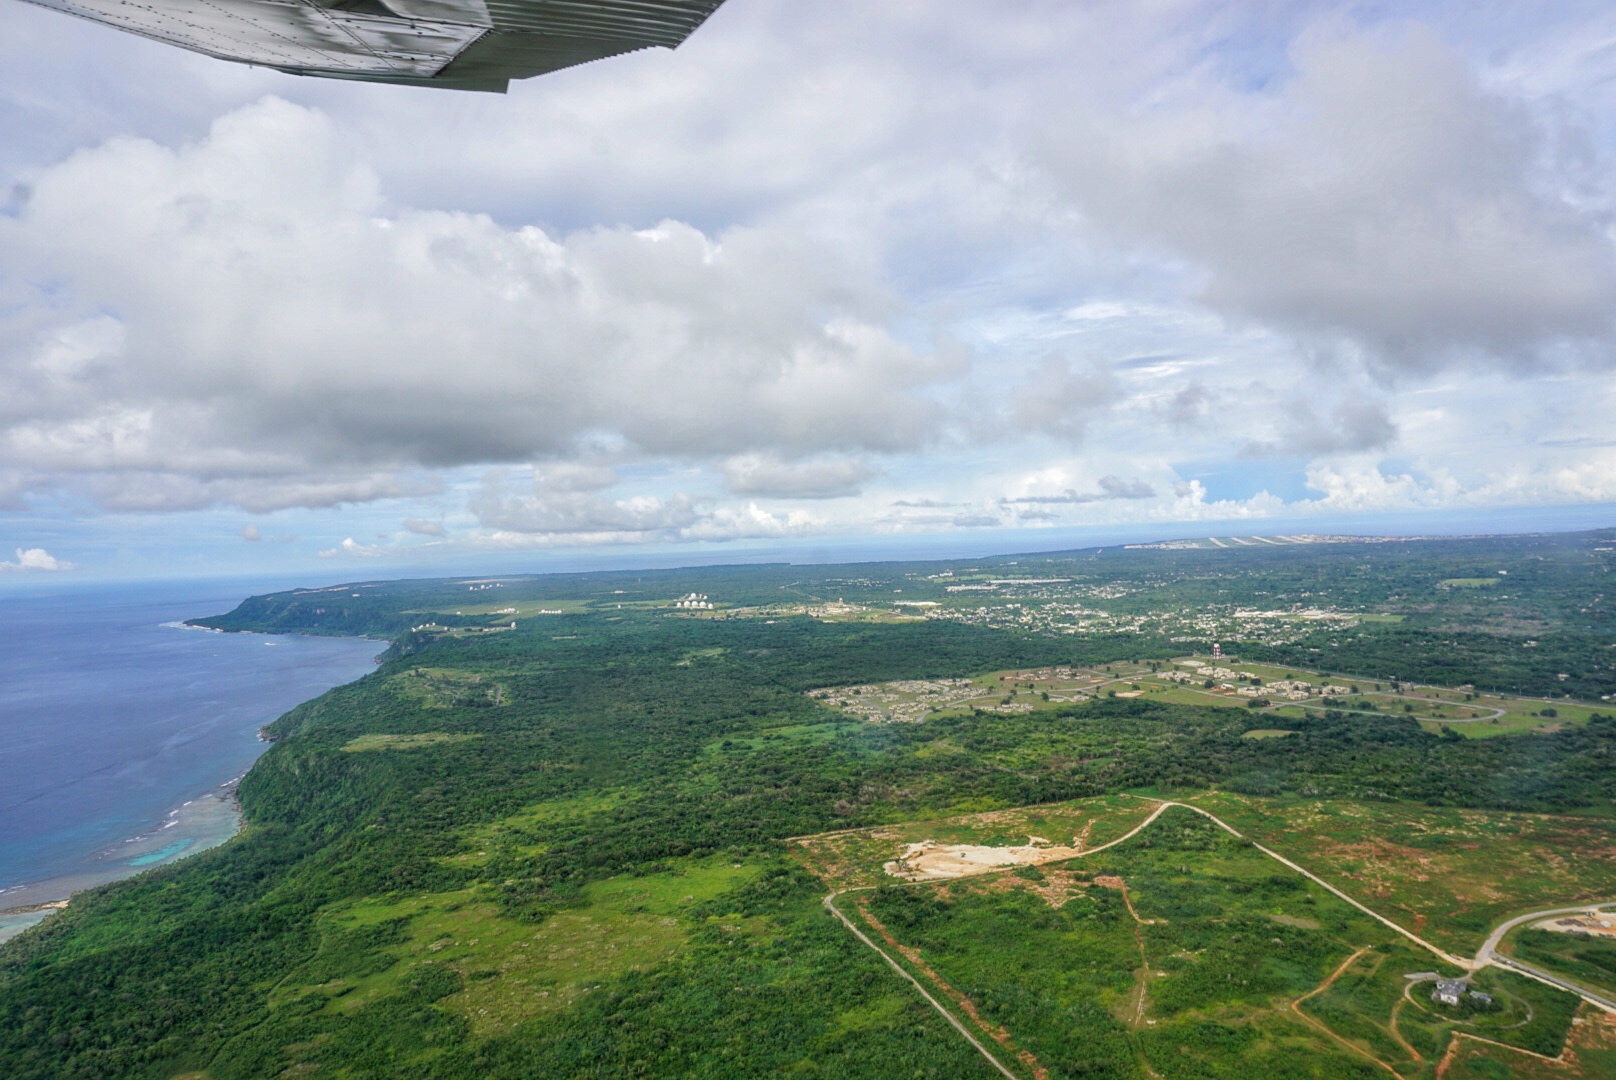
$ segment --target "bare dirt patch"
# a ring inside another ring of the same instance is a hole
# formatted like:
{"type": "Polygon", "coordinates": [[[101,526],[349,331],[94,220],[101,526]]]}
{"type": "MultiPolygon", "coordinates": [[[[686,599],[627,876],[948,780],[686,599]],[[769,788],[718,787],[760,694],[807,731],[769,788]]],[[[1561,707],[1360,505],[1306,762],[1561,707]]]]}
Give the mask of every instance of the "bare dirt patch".
{"type": "Polygon", "coordinates": [[[834,889],[870,887],[892,882],[894,877],[909,881],[950,880],[1025,866],[1035,866],[1083,855],[1124,836],[1148,817],[1159,805],[1146,800],[1107,796],[1095,798],[790,838],[791,854],[834,889]]]}
{"type": "Polygon", "coordinates": [[[974,845],[940,845],[930,839],[910,844],[899,858],[885,863],[883,868],[888,875],[910,881],[947,880],[1021,866],[1033,866],[1077,857],[1083,853],[1083,847],[1054,844],[1041,837],[1029,836],[1027,845],[1011,847],[997,847],[974,845]]]}
{"type": "Polygon", "coordinates": [[[1054,909],[1059,910],[1079,891],[1090,887],[1091,881],[1067,869],[1051,868],[1042,871],[1038,879],[1023,878],[1015,875],[1006,875],[988,879],[984,887],[995,892],[1026,891],[1038,896],[1054,909]]]}

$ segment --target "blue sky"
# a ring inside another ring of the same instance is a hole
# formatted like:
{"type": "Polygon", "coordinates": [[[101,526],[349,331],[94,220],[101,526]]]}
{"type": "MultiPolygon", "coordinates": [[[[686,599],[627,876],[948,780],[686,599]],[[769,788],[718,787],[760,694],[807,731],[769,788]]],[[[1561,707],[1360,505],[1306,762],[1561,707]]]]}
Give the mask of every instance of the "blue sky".
{"type": "Polygon", "coordinates": [[[19,2],[2,0],[0,30],[0,570],[8,578],[288,573],[342,577],[653,561],[1021,550],[1119,538],[1357,530],[1476,531],[1616,523],[1616,250],[1612,241],[1616,14],[1603,4],[1138,4],[731,0],[678,52],[649,51],[517,84],[506,97],[309,80],[212,61],[19,2]]]}

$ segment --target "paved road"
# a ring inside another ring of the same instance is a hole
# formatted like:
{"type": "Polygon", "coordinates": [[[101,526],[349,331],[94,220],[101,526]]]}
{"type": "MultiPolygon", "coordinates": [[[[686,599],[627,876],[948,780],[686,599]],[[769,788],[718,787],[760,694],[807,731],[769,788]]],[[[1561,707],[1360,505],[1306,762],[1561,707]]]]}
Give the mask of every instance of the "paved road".
{"type": "Polygon", "coordinates": [[[1490,961],[1493,965],[1510,970],[1569,992],[1603,1009],[1609,1013],[1616,1014],[1616,1001],[1532,966],[1510,958],[1495,956],[1490,961]]]}
{"type": "MultiPolygon", "coordinates": [[[[836,897],[847,892],[869,891],[870,886],[845,890],[833,891],[823,898],[823,905],[862,942],[880,955],[897,973],[914,986],[929,1003],[1001,1073],[1012,1080],[1020,1079],[1013,1073],[918,981],[883,949],[859,929],[835,904],[836,897]]],[[[1129,840],[1154,822],[1172,803],[1161,802],[1147,818],[1126,834],[1106,843],[1082,852],[1079,857],[1091,855],[1129,840]]],[[[845,830],[851,833],[862,830],[845,830]]]]}
{"type": "Polygon", "coordinates": [[[1264,846],[1251,840],[1211,813],[1199,807],[1185,803],[1169,803],[1165,805],[1181,806],[1202,815],[1235,837],[1246,840],[1259,851],[1319,885],[1337,897],[1399,934],[1447,962],[1459,967],[1469,967],[1468,962],[1455,957],[1403,927],[1376,912],[1310,871],[1264,846]]]}
{"type": "Polygon", "coordinates": [[[1557,916],[1579,914],[1609,905],[1614,901],[1543,910],[1515,917],[1501,924],[1493,930],[1470,966],[1473,972],[1491,964],[1511,970],[1572,993],[1612,1013],[1616,1013],[1616,1000],[1594,992],[1541,969],[1510,957],[1499,955],[1496,950],[1503,939],[1511,930],[1523,924],[1557,916]]]}
{"type": "MultiPolygon", "coordinates": [[[[1089,855],[1123,843],[1148,827],[1170,807],[1180,807],[1199,813],[1230,834],[1251,843],[1257,850],[1310,880],[1378,922],[1455,967],[1474,972],[1493,964],[1571,993],[1608,1012],[1616,1015],[1616,1000],[1509,957],[1500,956],[1495,950],[1509,931],[1522,924],[1544,918],[1586,912],[1595,908],[1616,906],[1616,900],[1539,911],[1511,918],[1494,929],[1472,961],[1456,957],[1376,912],[1307,869],[1248,838],[1210,812],[1195,805],[1168,800],[1144,800],[1158,803],[1150,815],[1127,834],[1083,853],[1089,855]]],[[[1005,1077],[1016,1077],[1002,1062],[890,955],[862,932],[834,903],[842,892],[864,891],[867,887],[833,892],[823,898],[824,906],[865,944],[921,993],[923,997],[1005,1077]]]]}
{"type": "MultiPolygon", "coordinates": [[[[1343,711],[1351,715],[1384,717],[1389,718],[1410,715],[1396,712],[1360,710],[1345,707],[1345,703],[1337,698],[1335,704],[1326,703],[1329,699],[1312,699],[1305,701],[1291,701],[1277,702],[1262,711],[1272,711],[1291,706],[1307,709],[1343,711]]],[[[1472,717],[1431,717],[1414,714],[1415,719],[1432,720],[1445,724],[1460,724],[1479,723],[1504,717],[1508,710],[1487,706],[1477,706],[1466,704],[1460,707],[1483,710],[1487,715],[1472,717]]],[[[1405,700],[1389,693],[1367,692],[1362,697],[1386,697],[1394,703],[1405,700]]]]}
{"type": "Polygon", "coordinates": [[[1605,905],[1595,903],[1539,911],[1515,917],[1501,924],[1494,929],[1476,955],[1475,966],[1480,967],[1494,961],[1497,947],[1504,937],[1517,926],[1534,921],[1564,915],[1584,914],[1605,905]]]}

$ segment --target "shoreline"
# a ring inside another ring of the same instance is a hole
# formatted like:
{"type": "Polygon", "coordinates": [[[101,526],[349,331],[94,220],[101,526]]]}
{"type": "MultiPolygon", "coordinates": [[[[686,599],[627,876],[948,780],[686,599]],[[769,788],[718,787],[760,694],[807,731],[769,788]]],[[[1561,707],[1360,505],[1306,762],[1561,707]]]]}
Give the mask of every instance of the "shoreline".
{"type": "MultiPolygon", "coordinates": [[[[191,783],[215,784],[175,805],[130,802],[120,814],[118,805],[101,797],[95,811],[122,824],[98,832],[99,849],[73,843],[73,836],[82,835],[76,809],[63,804],[52,817],[32,824],[43,836],[55,831],[47,822],[62,821],[61,841],[48,847],[41,846],[35,857],[6,865],[15,877],[0,878],[0,946],[63,908],[81,891],[120,881],[222,845],[243,831],[242,811],[234,793],[260,753],[273,743],[264,730],[277,716],[333,688],[364,677],[378,665],[391,642],[366,635],[340,635],[355,644],[335,650],[329,659],[324,649],[311,653],[310,664],[329,670],[333,678],[315,677],[294,700],[276,701],[276,708],[260,712],[251,728],[260,749],[247,756],[232,750],[235,760],[212,775],[193,776],[191,783]],[[369,662],[350,665],[343,657],[357,646],[369,662]],[[27,876],[31,868],[41,876],[27,876]]],[[[175,653],[145,632],[199,631],[210,635],[234,636],[231,631],[196,625],[187,617],[176,617],[175,604],[137,596],[136,612],[157,608],[150,623],[137,615],[132,623],[121,615],[98,629],[136,632],[138,644],[151,651],[159,663],[173,663],[191,655],[187,650],[175,653]]],[[[272,644],[329,637],[322,634],[241,632],[272,644]]],[[[247,711],[227,691],[224,702],[208,706],[247,711]]],[[[177,665],[182,679],[193,675],[182,661],[177,665]]],[[[219,603],[224,600],[198,599],[184,605],[219,603]]],[[[290,671],[289,678],[302,680],[298,671],[290,671]]],[[[170,789],[170,799],[186,789],[170,789]]],[[[170,709],[165,697],[155,698],[170,709]]]]}
{"type": "Polygon", "coordinates": [[[224,844],[241,833],[244,823],[241,808],[235,794],[241,775],[172,809],[157,826],[93,854],[82,871],[0,887],[0,945],[68,906],[78,892],[131,878],[224,844]]]}

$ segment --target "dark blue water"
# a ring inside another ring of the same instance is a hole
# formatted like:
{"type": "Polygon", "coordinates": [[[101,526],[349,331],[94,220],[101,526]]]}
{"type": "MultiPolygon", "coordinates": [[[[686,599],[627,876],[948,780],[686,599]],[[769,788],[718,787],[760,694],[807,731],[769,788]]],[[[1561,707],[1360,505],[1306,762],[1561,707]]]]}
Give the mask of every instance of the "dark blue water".
{"type": "Polygon", "coordinates": [[[108,876],[108,863],[132,837],[148,838],[121,861],[137,869],[180,855],[201,836],[172,813],[244,773],[265,748],[256,731],[292,706],[373,670],[373,658],[384,646],[376,641],[213,633],[163,624],[229,610],[245,593],[216,583],[181,585],[167,583],[0,596],[0,890],[26,883],[108,876]]]}

